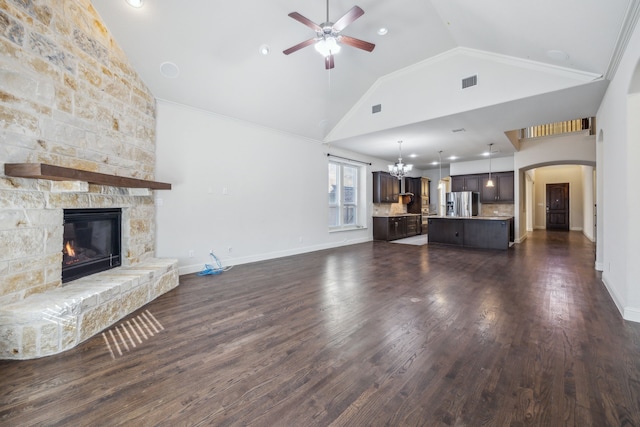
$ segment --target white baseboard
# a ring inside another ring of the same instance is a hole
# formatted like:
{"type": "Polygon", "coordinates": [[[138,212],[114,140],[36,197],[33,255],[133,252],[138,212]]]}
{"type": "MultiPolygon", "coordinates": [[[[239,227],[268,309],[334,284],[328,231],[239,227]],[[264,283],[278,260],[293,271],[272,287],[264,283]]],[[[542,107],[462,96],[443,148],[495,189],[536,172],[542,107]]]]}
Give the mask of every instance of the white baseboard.
{"type": "Polygon", "coordinates": [[[603,262],[599,261],[596,261],[595,264],[595,270],[600,272],[604,271],[604,266],[603,262]]]}
{"type": "Polygon", "coordinates": [[[638,323],[640,323],[640,308],[626,307],[625,306],[623,317],[626,320],[638,323]]]}
{"type": "Polygon", "coordinates": [[[602,280],[607,290],[618,310],[623,318],[625,318],[625,309],[622,300],[616,292],[612,285],[610,283],[606,274],[607,273],[602,273],[602,280]]]}
{"type": "Polygon", "coordinates": [[[526,233],[517,238],[514,238],[514,243],[520,244],[528,238],[528,234],[526,233]]]}
{"type": "Polygon", "coordinates": [[[583,228],[581,227],[570,227],[570,231],[583,231],[583,228]]]}
{"type": "MultiPolygon", "coordinates": [[[[244,257],[218,257],[223,267],[233,266],[262,261],[300,254],[339,247],[371,241],[371,238],[365,238],[345,240],[338,242],[332,242],[323,244],[290,249],[286,250],[251,255],[244,257]]],[[[204,263],[199,264],[183,265],[178,268],[179,275],[190,274],[198,272],[204,269],[204,263]]],[[[210,259],[205,263],[212,264],[214,260],[210,259]]]]}

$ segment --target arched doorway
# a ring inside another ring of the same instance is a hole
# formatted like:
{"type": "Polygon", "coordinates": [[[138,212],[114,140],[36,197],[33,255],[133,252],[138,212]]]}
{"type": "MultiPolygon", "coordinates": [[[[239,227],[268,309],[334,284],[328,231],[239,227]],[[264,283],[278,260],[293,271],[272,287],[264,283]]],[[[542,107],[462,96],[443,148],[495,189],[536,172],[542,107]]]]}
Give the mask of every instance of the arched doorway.
{"type": "Polygon", "coordinates": [[[568,209],[569,213],[567,229],[574,231],[582,231],[589,240],[595,241],[594,221],[595,191],[593,182],[595,171],[595,162],[573,161],[568,161],[556,164],[537,164],[521,170],[525,180],[526,202],[523,216],[520,220],[527,224],[527,232],[538,229],[542,230],[548,228],[547,219],[547,192],[548,184],[554,184],[567,183],[570,189],[568,196],[568,209]]]}

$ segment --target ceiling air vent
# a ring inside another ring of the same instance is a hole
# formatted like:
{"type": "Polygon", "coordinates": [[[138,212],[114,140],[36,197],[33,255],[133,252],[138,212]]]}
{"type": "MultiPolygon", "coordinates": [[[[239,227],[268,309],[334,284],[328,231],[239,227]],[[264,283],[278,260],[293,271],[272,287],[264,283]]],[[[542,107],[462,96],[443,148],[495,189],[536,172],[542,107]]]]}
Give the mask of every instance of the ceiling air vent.
{"type": "Polygon", "coordinates": [[[462,79],[462,89],[477,85],[477,75],[475,75],[462,79]]]}
{"type": "Polygon", "coordinates": [[[381,104],[377,104],[372,106],[372,114],[378,113],[381,112],[381,104]]]}

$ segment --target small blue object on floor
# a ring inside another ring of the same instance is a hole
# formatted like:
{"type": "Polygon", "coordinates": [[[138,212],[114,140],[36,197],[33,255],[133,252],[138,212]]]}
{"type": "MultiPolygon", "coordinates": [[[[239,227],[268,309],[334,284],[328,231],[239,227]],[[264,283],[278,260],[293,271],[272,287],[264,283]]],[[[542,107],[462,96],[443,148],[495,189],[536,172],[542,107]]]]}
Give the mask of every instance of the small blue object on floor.
{"type": "Polygon", "coordinates": [[[215,275],[220,274],[231,269],[233,266],[223,267],[220,261],[213,252],[210,252],[210,256],[215,260],[215,266],[210,264],[205,264],[204,269],[197,274],[201,276],[208,275],[215,275]]]}

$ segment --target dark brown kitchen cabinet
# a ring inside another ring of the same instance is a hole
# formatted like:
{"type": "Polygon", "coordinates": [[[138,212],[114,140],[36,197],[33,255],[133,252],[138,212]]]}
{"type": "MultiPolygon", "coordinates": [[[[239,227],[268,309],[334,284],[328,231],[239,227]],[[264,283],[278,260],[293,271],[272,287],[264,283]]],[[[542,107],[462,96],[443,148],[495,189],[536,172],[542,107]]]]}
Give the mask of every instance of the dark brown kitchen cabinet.
{"type": "Polygon", "coordinates": [[[399,216],[381,217],[373,217],[373,236],[374,240],[381,240],[388,241],[395,240],[420,234],[420,216],[416,215],[397,215],[399,216]]]}
{"type": "Polygon", "coordinates": [[[405,192],[413,194],[409,203],[407,203],[407,212],[410,213],[420,214],[421,212],[422,197],[421,193],[422,189],[422,178],[418,177],[404,177],[405,183],[405,192]]]}
{"type": "Polygon", "coordinates": [[[392,217],[373,217],[373,236],[374,240],[383,240],[387,241],[394,240],[406,237],[406,223],[407,225],[406,217],[402,216],[396,216],[392,217]]]}
{"type": "Polygon", "coordinates": [[[470,191],[477,192],[479,191],[481,179],[483,175],[473,174],[475,175],[460,175],[451,177],[451,191],[470,191]]]}
{"type": "Polygon", "coordinates": [[[373,203],[397,203],[400,190],[399,180],[386,172],[378,171],[380,172],[373,172],[373,203]]]}
{"type": "Polygon", "coordinates": [[[421,234],[421,216],[407,216],[406,219],[407,224],[406,229],[406,237],[414,236],[420,234],[421,234]]]}
{"type": "Polygon", "coordinates": [[[451,186],[450,188],[452,192],[455,191],[464,191],[464,176],[451,176],[451,186]]]}
{"type": "Polygon", "coordinates": [[[488,175],[482,179],[481,198],[481,203],[514,203],[514,172],[498,172],[491,175],[492,179],[494,182],[494,187],[486,187],[489,178],[488,175]]]}

